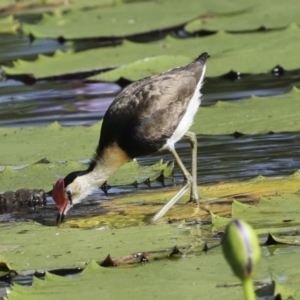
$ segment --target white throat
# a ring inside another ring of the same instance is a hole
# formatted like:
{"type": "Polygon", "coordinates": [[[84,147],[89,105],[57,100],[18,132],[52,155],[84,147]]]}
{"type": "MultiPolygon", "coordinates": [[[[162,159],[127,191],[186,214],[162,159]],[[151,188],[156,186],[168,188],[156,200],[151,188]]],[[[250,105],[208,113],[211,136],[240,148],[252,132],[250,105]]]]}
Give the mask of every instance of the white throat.
{"type": "Polygon", "coordinates": [[[92,171],[84,175],[78,177],[70,184],[65,188],[70,190],[72,194],[72,201],[73,205],[82,202],[88,195],[92,194],[95,190],[99,189],[104,182],[117,170],[125,163],[129,160],[129,158],[124,151],[120,149],[116,144],[106,149],[101,157],[97,161],[96,165],[92,171]]]}

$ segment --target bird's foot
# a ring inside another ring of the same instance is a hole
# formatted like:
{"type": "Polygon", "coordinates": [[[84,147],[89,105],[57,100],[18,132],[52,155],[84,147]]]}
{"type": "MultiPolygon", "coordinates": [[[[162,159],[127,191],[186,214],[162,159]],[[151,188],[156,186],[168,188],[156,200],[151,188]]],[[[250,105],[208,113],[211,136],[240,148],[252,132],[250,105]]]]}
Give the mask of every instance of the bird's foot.
{"type": "Polygon", "coordinates": [[[210,213],[209,205],[212,200],[215,200],[215,198],[211,198],[203,197],[201,194],[197,193],[196,196],[192,194],[191,195],[189,201],[186,203],[195,203],[197,204],[196,213],[200,211],[198,210],[203,210],[207,212],[208,213],[210,213]],[[205,203],[199,203],[201,202],[199,201],[201,201],[205,203]],[[206,203],[204,202],[208,202],[209,203],[206,203]]]}

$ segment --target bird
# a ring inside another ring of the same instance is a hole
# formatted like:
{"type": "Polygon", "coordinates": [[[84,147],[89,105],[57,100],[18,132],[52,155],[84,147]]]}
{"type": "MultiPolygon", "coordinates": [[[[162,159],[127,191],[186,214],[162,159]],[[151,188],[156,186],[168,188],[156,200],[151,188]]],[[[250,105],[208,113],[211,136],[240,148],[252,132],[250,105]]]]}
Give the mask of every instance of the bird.
{"type": "Polygon", "coordinates": [[[84,200],[104,183],[117,170],[124,164],[132,159],[142,156],[146,156],[162,150],[170,150],[177,164],[185,177],[185,184],[165,205],[152,219],[153,222],[164,216],[168,210],[190,189],[190,201],[196,202],[199,207],[199,200],[200,196],[197,185],[197,139],[195,133],[188,131],[201,103],[201,90],[206,69],[206,62],[209,56],[206,51],[187,65],[176,67],[160,74],[147,77],[132,83],[120,92],[110,105],[103,118],[98,145],[94,156],[86,170],[72,172],[65,177],[58,179],[51,192],[53,198],[58,208],[58,212],[56,220],[57,225],[61,224],[70,208],[84,200]],[[189,140],[192,150],[192,175],[187,170],[175,149],[175,144],[184,136],[189,140]]]}

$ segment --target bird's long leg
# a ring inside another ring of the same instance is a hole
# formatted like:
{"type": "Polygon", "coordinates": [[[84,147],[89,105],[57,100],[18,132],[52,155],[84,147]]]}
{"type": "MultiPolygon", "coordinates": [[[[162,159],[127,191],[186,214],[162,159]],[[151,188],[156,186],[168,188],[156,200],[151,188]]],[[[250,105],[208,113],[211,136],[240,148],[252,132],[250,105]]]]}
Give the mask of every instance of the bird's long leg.
{"type": "Polygon", "coordinates": [[[192,152],[192,176],[193,180],[192,182],[190,198],[190,202],[197,202],[195,203],[199,204],[199,199],[200,197],[197,185],[197,137],[195,133],[189,131],[187,132],[186,132],[185,136],[189,141],[191,146],[192,152]]]}
{"type": "Polygon", "coordinates": [[[152,221],[155,221],[164,216],[175,203],[191,188],[193,183],[193,179],[192,177],[185,167],[175,149],[170,149],[170,150],[174,157],[176,161],[176,162],[182,171],[185,177],[187,182],[186,183],[177,193],[152,219],[152,221]]]}

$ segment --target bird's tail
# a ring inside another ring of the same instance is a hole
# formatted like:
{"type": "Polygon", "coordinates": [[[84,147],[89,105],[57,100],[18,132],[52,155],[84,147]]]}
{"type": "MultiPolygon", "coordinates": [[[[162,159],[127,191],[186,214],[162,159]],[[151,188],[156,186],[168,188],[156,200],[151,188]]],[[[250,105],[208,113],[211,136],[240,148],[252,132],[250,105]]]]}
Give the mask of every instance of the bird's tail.
{"type": "Polygon", "coordinates": [[[194,60],[200,62],[204,64],[205,64],[206,60],[210,57],[208,53],[206,52],[205,52],[201,54],[194,60]]]}

